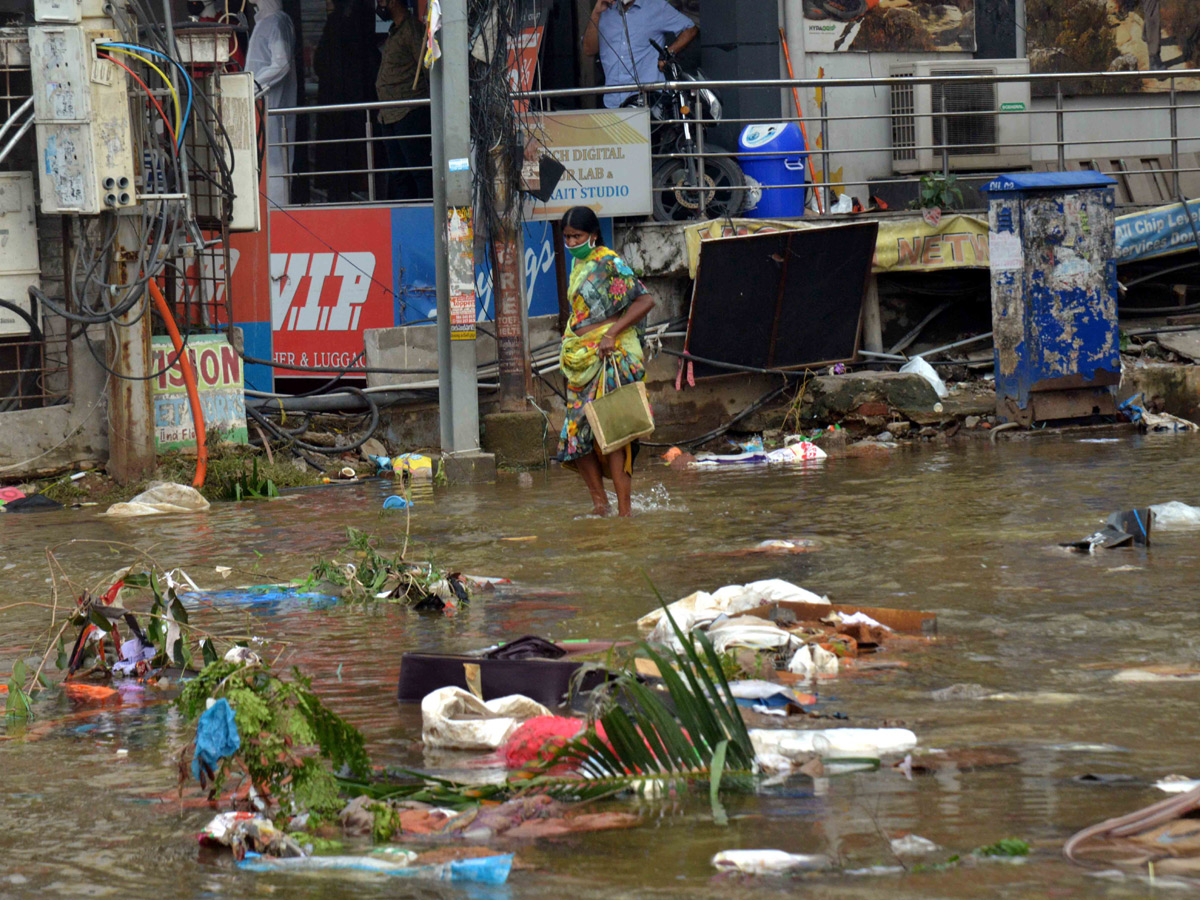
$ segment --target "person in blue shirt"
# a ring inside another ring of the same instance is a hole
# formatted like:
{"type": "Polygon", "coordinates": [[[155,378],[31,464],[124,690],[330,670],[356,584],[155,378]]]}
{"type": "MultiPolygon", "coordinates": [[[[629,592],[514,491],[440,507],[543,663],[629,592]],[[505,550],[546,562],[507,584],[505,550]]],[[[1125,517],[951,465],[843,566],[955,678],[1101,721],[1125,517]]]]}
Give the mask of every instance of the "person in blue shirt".
{"type": "MultiPolygon", "coordinates": [[[[664,80],[660,67],[658,53],[651,44],[651,40],[669,48],[672,53],[679,53],[698,35],[699,30],[692,20],[663,0],[596,0],[582,43],[583,52],[590,56],[599,55],[607,84],[652,84],[664,80]],[[674,35],[674,39],[668,46],[667,39],[674,35]]],[[[604,94],[604,106],[611,108],[620,106],[636,94],[625,92],[604,94]]]]}

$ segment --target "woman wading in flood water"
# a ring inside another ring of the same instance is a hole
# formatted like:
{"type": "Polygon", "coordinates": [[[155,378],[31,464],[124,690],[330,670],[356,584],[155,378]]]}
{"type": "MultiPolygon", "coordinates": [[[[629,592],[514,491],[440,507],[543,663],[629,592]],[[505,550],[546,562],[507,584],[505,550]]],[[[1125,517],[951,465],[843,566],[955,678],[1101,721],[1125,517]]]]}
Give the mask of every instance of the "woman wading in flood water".
{"type": "Polygon", "coordinates": [[[571,309],[560,352],[560,365],[567,382],[566,416],[560,438],[559,459],[580,473],[591,495],[596,515],[606,515],[610,509],[603,479],[612,478],[620,516],[631,516],[631,466],[637,451],[636,442],[605,456],[594,445],[593,433],[583,411],[586,402],[595,399],[603,379],[603,393],[645,378],[642,343],[644,320],[656,302],[625,261],[602,243],[599,220],[590,208],[573,206],[561,219],[566,248],[576,260],[570,275],[568,295],[571,309]]]}

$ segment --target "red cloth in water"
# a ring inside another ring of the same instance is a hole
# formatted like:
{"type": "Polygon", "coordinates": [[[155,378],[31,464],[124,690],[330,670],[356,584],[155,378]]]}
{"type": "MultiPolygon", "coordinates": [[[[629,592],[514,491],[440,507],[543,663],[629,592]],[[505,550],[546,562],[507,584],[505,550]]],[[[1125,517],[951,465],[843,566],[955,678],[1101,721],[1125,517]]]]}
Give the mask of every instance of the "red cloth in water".
{"type": "Polygon", "coordinates": [[[532,762],[548,759],[554,751],[582,734],[587,724],[581,719],[555,716],[540,716],[528,720],[521,724],[499,751],[509,769],[519,769],[532,762]]]}

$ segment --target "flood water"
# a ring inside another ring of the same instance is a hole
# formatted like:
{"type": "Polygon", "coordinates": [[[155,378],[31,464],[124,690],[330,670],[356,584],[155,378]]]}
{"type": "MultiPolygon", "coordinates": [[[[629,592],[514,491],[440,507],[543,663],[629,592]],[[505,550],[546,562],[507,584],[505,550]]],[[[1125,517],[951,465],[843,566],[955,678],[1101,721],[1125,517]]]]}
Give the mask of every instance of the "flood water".
{"type": "MultiPolygon", "coordinates": [[[[213,606],[192,614],[202,624],[288,642],[282,662],[309,673],[328,704],[364,730],[375,763],[421,763],[419,711],[394,702],[400,654],[407,650],[464,651],[533,632],[549,638],[635,638],[635,619],[656,605],[647,578],[667,597],[777,576],[840,601],[935,611],[941,639],[902,670],[821,683],[821,710],[845,712],[848,725],[902,724],[916,732],[923,748],[990,747],[1015,752],[1017,765],[906,777],[890,768],[814,782],[802,775],[758,795],[727,795],[728,827],[714,825],[705,797],[613,803],[643,814],[641,828],[518,845],[519,865],[504,888],[468,889],[367,878],[263,875],[198,861],[195,835],[212,813],[171,803],[186,726],[157,694],[96,713],[62,698],[45,702],[29,726],[8,725],[0,745],[0,897],[418,897],[561,898],[779,896],[801,892],[814,897],[1145,897],[1153,890],[1140,881],[1099,879],[1061,859],[1061,843],[1081,827],[1164,798],[1149,783],[1172,772],[1200,777],[1195,684],[1114,682],[1117,668],[1152,663],[1195,664],[1200,650],[1200,532],[1157,532],[1152,547],[1069,556],[1054,544],[1090,534],[1111,511],[1176,499],[1200,505],[1200,440],[1186,436],[1130,436],[1098,444],[1073,436],[898,451],[887,459],[845,459],[791,471],[679,472],[643,464],[635,474],[636,518],[596,520],[581,482],[568,472],[537,473],[528,488],[510,477],[496,485],[418,490],[411,520],[411,558],[430,558],[453,569],[514,579],[514,588],[478,599],[457,619],[426,618],[389,605],[370,610],[294,602],[255,607],[213,606]],[[1024,864],[991,863],[918,873],[848,874],[871,866],[896,866],[887,840],[910,831],[942,845],[931,863],[1010,836],[1027,840],[1034,852],[1024,864]],[[828,854],[837,868],[799,879],[733,880],[713,874],[711,855],[734,847],[828,854]],[[767,539],[798,537],[816,541],[814,552],[783,556],[723,556],[767,539]],[[934,702],[930,692],[958,683],[976,683],[1008,699],[934,702]],[[1087,774],[1130,776],[1118,785],[1078,781],[1087,774]]],[[[75,582],[92,583],[134,559],[96,541],[120,541],[146,549],[164,566],[181,566],[205,588],[292,579],[343,546],[347,524],[381,536],[389,548],[403,541],[404,513],[379,511],[391,484],[372,480],[358,486],[309,490],[286,502],[216,505],[205,514],[107,522],[94,508],[0,518],[0,673],[46,645],[48,612],[16,602],[50,602],[47,546],[75,582]],[[223,583],[214,566],[236,569],[223,583]]]]}

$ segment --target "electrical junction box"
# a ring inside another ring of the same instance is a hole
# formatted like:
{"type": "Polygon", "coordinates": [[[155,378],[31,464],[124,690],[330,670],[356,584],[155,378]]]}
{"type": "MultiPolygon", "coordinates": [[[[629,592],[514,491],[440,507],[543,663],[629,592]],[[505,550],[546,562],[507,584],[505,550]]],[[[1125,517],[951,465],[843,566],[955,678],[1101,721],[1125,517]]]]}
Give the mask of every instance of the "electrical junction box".
{"type": "Polygon", "coordinates": [[[35,199],[32,172],[0,172],[0,274],[40,272],[34,205],[35,199]]]}
{"type": "Polygon", "coordinates": [[[41,210],[47,214],[94,214],[137,204],[130,110],[125,70],[96,57],[96,44],[121,39],[115,30],[94,30],[68,26],[37,26],[30,29],[30,57],[37,143],[37,168],[41,189],[41,210]]]}
{"type": "MultiPolygon", "coordinates": [[[[40,276],[37,272],[25,274],[10,274],[0,275],[0,298],[16,305],[29,313],[31,308],[28,292],[30,284],[40,288],[40,276]]],[[[17,337],[28,335],[30,331],[29,323],[18,314],[4,307],[0,307],[0,337],[17,337]]]]}
{"type": "MultiPolygon", "coordinates": [[[[40,287],[40,265],[38,252],[34,203],[34,186],[32,172],[2,172],[0,176],[0,298],[19,306],[29,313],[30,305],[27,289],[30,284],[40,287]]],[[[0,307],[0,337],[29,334],[29,325],[24,319],[11,310],[0,307]]]]}
{"type": "Polygon", "coordinates": [[[233,153],[230,161],[227,146],[218,137],[218,145],[224,149],[228,164],[232,166],[232,177],[235,194],[229,226],[231,231],[257,231],[261,228],[259,191],[260,177],[258,162],[253,74],[247,73],[220,74],[215,110],[229,137],[233,153]]]}
{"type": "Polygon", "coordinates": [[[79,24],[83,19],[105,17],[106,0],[34,0],[34,17],[36,22],[50,24],[79,24]]]}

